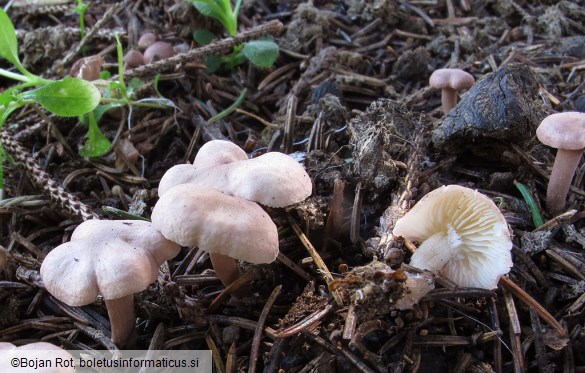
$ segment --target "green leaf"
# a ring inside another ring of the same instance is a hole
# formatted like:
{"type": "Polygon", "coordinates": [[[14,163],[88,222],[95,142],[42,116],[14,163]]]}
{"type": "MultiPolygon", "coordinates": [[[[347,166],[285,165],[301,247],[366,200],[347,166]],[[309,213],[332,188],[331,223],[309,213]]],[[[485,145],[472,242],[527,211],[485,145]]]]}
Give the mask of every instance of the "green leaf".
{"type": "Polygon", "coordinates": [[[215,18],[221,21],[221,18],[224,17],[222,8],[212,1],[193,1],[193,4],[198,11],[202,14],[209,17],[215,18]]]}
{"type": "Polygon", "coordinates": [[[92,83],[76,78],[64,78],[64,79],[50,83],[42,87],[35,90],[24,92],[22,98],[37,102],[50,112],[63,117],[78,116],[92,111],[99,104],[101,96],[99,91],[92,83]]]}
{"type": "Polygon", "coordinates": [[[24,103],[19,98],[15,96],[16,90],[12,89],[8,89],[0,95],[0,129],[4,125],[10,114],[20,107],[24,106],[24,103]]]}
{"type": "Polygon", "coordinates": [[[217,39],[217,36],[213,33],[206,29],[197,29],[193,31],[192,35],[194,40],[200,45],[206,45],[210,44],[213,40],[217,39]]]}
{"type": "Polygon", "coordinates": [[[193,4],[199,12],[206,16],[214,18],[221,22],[230,35],[235,35],[237,27],[237,21],[231,10],[231,5],[229,0],[206,0],[202,1],[192,1],[193,4]]]}
{"type": "Polygon", "coordinates": [[[20,59],[19,61],[17,42],[16,33],[13,25],[10,19],[4,10],[0,8],[0,55],[17,67],[21,66],[20,59]]]}
{"type": "Polygon", "coordinates": [[[211,55],[213,56],[208,56],[205,58],[206,72],[206,73],[211,75],[212,74],[216,73],[220,68],[223,62],[223,59],[219,56],[215,56],[211,55]]]}
{"type": "Polygon", "coordinates": [[[514,180],[514,184],[522,195],[530,210],[535,228],[542,226],[544,222],[537,204],[528,188],[523,184],[514,180]]]}
{"type": "Polygon", "coordinates": [[[208,123],[212,123],[216,121],[220,120],[229,115],[237,109],[243,102],[247,94],[247,88],[244,88],[239,96],[234,103],[227,108],[221,112],[212,117],[208,120],[208,123]]]}
{"type": "Polygon", "coordinates": [[[2,145],[0,143],[0,189],[3,189],[4,187],[4,168],[3,170],[4,162],[4,149],[2,145]]]}
{"type": "Polygon", "coordinates": [[[108,140],[99,128],[93,112],[89,113],[89,126],[86,143],[84,145],[79,151],[80,155],[87,157],[98,157],[103,155],[108,152],[111,146],[111,142],[108,140]]]}
{"type": "Polygon", "coordinates": [[[109,103],[107,104],[99,105],[94,109],[93,113],[95,117],[96,122],[99,122],[105,113],[111,109],[125,106],[124,104],[120,103],[109,103]]]}
{"type": "Polygon", "coordinates": [[[274,41],[270,40],[256,40],[248,42],[244,45],[243,51],[244,55],[256,66],[265,68],[273,65],[278,55],[279,51],[279,47],[274,41]]]}
{"type": "Polygon", "coordinates": [[[127,92],[128,96],[133,97],[135,94],[137,92],[145,86],[146,84],[144,81],[138,78],[134,77],[128,83],[127,92]]]}

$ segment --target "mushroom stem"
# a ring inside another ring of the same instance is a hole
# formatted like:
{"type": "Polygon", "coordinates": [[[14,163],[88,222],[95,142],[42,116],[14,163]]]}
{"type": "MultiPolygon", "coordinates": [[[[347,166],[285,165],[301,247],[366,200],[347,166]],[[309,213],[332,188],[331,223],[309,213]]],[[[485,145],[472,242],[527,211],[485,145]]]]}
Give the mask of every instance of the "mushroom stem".
{"type": "Polygon", "coordinates": [[[550,213],[555,214],[561,212],[565,206],[566,201],[566,197],[570,188],[573,176],[581,158],[583,150],[578,150],[558,149],[556,157],[553,166],[547,190],[546,203],[547,209],[550,213]]]}
{"type": "Polygon", "coordinates": [[[444,88],[443,87],[441,96],[442,102],[442,108],[445,115],[447,115],[457,104],[458,97],[457,96],[457,91],[453,89],[449,88],[444,88]]]}
{"type": "Polygon", "coordinates": [[[113,342],[120,348],[123,348],[131,344],[135,330],[134,302],[133,295],[131,294],[120,298],[105,300],[111,327],[111,333],[113,342]]]}
{"type": "Polygon", "coordinates": [[[440,273],[446,263],[459,253],[459,248],[462,242],[460,237],[454,229],[450,226],[448,226],[448,233],[439,232],[434,234],[423,242],[412,256],[410,265],[422,269],[426,269],[436,273],[440,273]]]}
{"type": "Polygon", "coordinates": [[[240,275],[239,267],[236,260],[228,256],[222,254],[216,253],[209,253],[211,262],[214,269],[224,286],[227,287],[237,279],[240,275]]]}

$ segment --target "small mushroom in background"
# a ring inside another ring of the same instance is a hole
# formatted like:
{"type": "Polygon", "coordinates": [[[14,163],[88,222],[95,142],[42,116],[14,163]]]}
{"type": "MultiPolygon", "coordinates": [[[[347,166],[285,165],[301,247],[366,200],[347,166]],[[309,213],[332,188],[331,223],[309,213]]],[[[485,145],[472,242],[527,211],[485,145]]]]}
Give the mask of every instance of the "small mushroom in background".
{"type": "Polygon", "coordinates": [[[175,52],[172,45],[170,43],[158,41],[151,45],[145,50],[143,54],[145,63],[148,64],[160,60],[166,59],[171,57],[175,55],[175,52]]]}
{"type": "Polygon", "coordinates": [[[132,69],[141,66],[145,64],[144,56],[143,55],[140,51],[134,50],[129,50],[126,54],[123,59],[125,68],[130,69],[132,69]]]}
{"type": "Polygon", "coordinates": [[[566,202],[566,197],[570,188],[572,179],[580,161],[585,145],[585,113],[575,112],[566,112],[553,114],[545,118],[537,129],[536,132],[538,139],[545,145],[558,149],[547,188],[546,203],[547,210],[552,214],[556,214],[560,212],[564,209],[566,202]]]}
{"type": "Polygon", "coordinates": [[[457,96],[459,91],[472,87],[475,82],[475,80],[472,75],[460,69],[449,69],[439,69],[434,71],[430,76],[429,83],[433,88],[441,89],[442,107],[444,114],[447,115],[457,104],[457,96]]]}
{"type": "Polygon", "coordinates": [[[95,55],[78,59],[72,66],[70,72],[70,76],[75,77],[89,81],[94,81],[100,78],[101,69],[104,63],[103,57],[99,55],[95,55]]]}
{"type": "Polygon", "coordinates": [[[153,44],[158,41],[158,36],[153,32],[147,32],[143,34],[142,34],[139,39],[137,44],[139,48],[143,50],[149,47],[153,44]]]}
{"type": "Polygon", "coordinates": [[[459,286],[492,289],[496,288],[500,277],[508,272],[513,265],[511,255],[512,242],[505,219],[495,204],[486,196],[474,190],[456,185],[450,185],[441,187],[427,194],[405,215],[397,221],[393,230],[393,234],[409,240],[422,242],[411,258],[410,265],[422,269],[427,269],[436,274],[440,274],[454,282],[459,286]]]}
{"type": "Polygon", "coordinates": [[[193,184],[181,184],[171,189],[161,197],[154,207],[151,218],[154,226],[165,237],[183,246],[196,246],[209,253],[213,267],[226,287],[240,276],[236,259],[256,264],[273,262],[276,258],[279,250],[278,235],[276,226],[266,212],[257,204],[242,198],[229,196],[209,187],[193,184]]]}
{"type": "Polygon", "coordinates": [[[41,266],[40,273],[47,290],[58,299],[71,306],[80,306],[93,303],[99,293],[104,298],[110,319],[112,339],[121,349],[129,344],[135,331],[134,303],[133,294],[142,291],[158,278],[160,265],[177,255],[181,249],[177,244],[166,239],[149,222],[128,220],[109,221],[105,220],[88,220],[79,225],[72,234],[70,241],[55,248],[46,256],[41,266]]]}
{"type": "Polygon", "coordinates": [[[245,153],[236,145],[228,141],[214,140],[205,144],[198,153],[192,165],[177,165],[168,170],[160,181],[158,192],[161,197],[168,191],[177,185],[187,183],[201,185],[217,189],[227,195],[239,197],[270,207],[285,207],[301,201],[308,197],[312,191],[312,184],[310,178],[302,166],[291,157],[285,154],[276,152],[270,152],[249,160],[245,153]]]}
{"type": "Polygon", "coordinates": [[[47,342],[37,342],[31,343],[17,347],[14,344],[6,342],[0,342],[0,372],[30,372],[32,371],[40,373],[73,373],[77,371],[73,365],[67,366],[73,360],[73,356],[65,350],[57,346],[47,342]],[[22,357],[30,360],[43,361],[50,361],[54,363],[49,366],[43,367],[39,365],[38,367],[21,367],[11,364],[14,358],[20,361],[22,357]],[[57,359],[64,363],[59,366],[56,363],[57,359]]]}

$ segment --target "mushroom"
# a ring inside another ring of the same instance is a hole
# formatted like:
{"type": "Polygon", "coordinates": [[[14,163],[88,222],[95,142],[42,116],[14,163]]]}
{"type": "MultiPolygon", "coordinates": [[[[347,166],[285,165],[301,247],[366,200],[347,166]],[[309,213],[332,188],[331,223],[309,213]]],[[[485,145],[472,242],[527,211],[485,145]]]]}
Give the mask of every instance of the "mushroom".
{"type": "Polygon", "coordinates": [[[46,289],[54,296],[70,306],[81,306],[94,302],[99,293],[104,297],[111,325],[112,339],[119,347],[127,346],[134,332],[135,324],[133,294],[143,290],[158,278],[160,265],[178,254],[181,249],[177,244],[166,239],[149,222],[128,220],[129,221],[88,220],[79,225],[72,234],[71,241],[58,246],[47,255],[42,264],[40,271],[46,289]]]}
{"type": "Polygon", "coordinates": [[[99,79],[100,75],[101,69],[104,63],[103,57],[99,55],[93,55],[91,56],[85,57],[78,60],[72,65],[70,72],[70,76],[75,77],[89,81],[94,81],[99,79]]]}
{"type": "Polygon", "coordinates": [[[132,49],[127,52],[123,59],[125,67],[128,69],[132,69],[141,66],[145,64],[144,56],[143,55],[140,51],[134,50],[132,49]]]}
{"type": "Polygon", "coordinates": [[[490,289],[496,288],[500,276],[507,274],[512,266],[511,252],[512,244],[506,221],[496,205],[486,196],[474,190],[455,185],[441,187],[427,194],[406,214],[396,222],[393,232],[394,236],[401,236],[406,239],[421,242],[420,246],[412,256],[410,264],[415,267],[425,269],[448,278],[460,286],[490,289]]]}
{"type": "Polygon", "coordinates": [[[429,80],[429,84],[433,87],[442,90],[442,106],[444,114],[446,115],[457,105],[457,92],[461,90],[470,88],[475,82],[473,76],[466,72],[460,69],[438,69],[432,73],[429,80]]]}
{"type": "Polygon", "coordinates": [[[151,216],[153,226],[165,237],[183,246],[196,246],[209,253],[214,268],[226,287],[240,275],[235,259],[243,260],[254,264],[271,262],[275,260],[279,250],[277,228],[266,212],[257,204],[242,198],[225,195],[219,191],[205,186],[193,184],[181,184],[169,190],[157,201],[151,216]]]}
{"type": "Polygon", "coordinates": [[[30,372],[32,371],[40,373],[72,373],[76,372],[73,356],[67,351],[59,347],[47,342],[36,342],[16,347],[14,344],[6,342],[0,342],[0,372],[30,372]],[[59,359],[59,364],[57,367],[57,359],[59,359]],[[15,361],[19,365],[14,365],[15,361]],[[46,364],[46,362],[51,362],[51,364],[46,364]]]}
{"type": "Polygon", "coordinates": [[[145,63],[149,64],[156,61],[166,59],[171,57],[175,55],[175,52],[172,45],[170,43],[159,41],[155,42],[146,49],[143,54],[145,63]]]}
{"type": "Polygon", "coordinates": [[[150,46],[156,42],[157,42],[158,38],[158,36],[153,32],[147,32],[143,34],[142,34],[139,39],[137,44],[139,48],[144,49],[148,48],[150,46]]]}
{"type": "Polygon", "coordinates": [[[168,170],[160,181],[158,192],[161,197],[176,185],[188,183],[206,186],[217,189],[228,195],[244,198],[271,207],[285,207],[301,201],[308,197],[312,190],[312,182],[302,166],[291,157],[282,153],[270,152],[253,159],[247,159],[245,152],[234,144],[226,141],[215,140],[204,145],[197,155],[192,165],[177,165],[168,170]]]}
{"type": "Polygon", "coordinates": [[[570,188],[571,182],[582,155],[585,144],[585,113],[575,112],[565,112],[553,114],[545,118],[537,129],[536,134],[539,140],[544,144],[558,149],[551,173],[547,189],[546,202],[547,209],[550,213],[555,214],[561,212],[565,206],[566,201],[566,197],[570,188]]]}

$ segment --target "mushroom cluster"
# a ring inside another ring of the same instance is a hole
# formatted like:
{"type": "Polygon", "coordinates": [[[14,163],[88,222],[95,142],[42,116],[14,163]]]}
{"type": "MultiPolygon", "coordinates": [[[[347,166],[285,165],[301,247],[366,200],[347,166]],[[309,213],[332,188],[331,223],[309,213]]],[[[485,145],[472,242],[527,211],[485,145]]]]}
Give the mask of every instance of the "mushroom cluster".
{"type": "Polygon", "coordinates": [[[153,226],[168,239],[184,246],[196,246],[209,253],[214,268],[226,287],[240,275],[235,258],[256,264],[273,262],[278,254],[278,241],[277,228],[268,215],[257,203],[270,207],[285,207],[301,201],[311,194],[312,183],[304,168],[292,158],[282,153],[270,152],[253,159],[248,159],[246,153],[236,145],[227,141],[215,140],[207,143],[200,149],[193,163],[174,166],[165,173],[159,185],[159,199],[154,208],[152,215],[153,226]]]}
{"type": "Polygon", "coordinates": [[[460,286],[490,289],[496,288],[500,277],[508,272],[512,266],[511,250],[512,243],[505,218],[491,199],[475,190],[456,185],[450,185],[441,187],[427,194],[404,216],[397,221],[393,230],[393,235],[421,243],[411,259],[410,265],[444,276],[460,286]]]}
{"type": "Polygon", "coordinates": [[[105,301],[111,326],[112,339],[120,348],[129,345],[135,328],[134,305],[133,294],[142,291],[159,277],[159,266],[179,253],[180,246],[164,238],[149,222],[131,220],[127,221],[89,220],[79,225],[72,234],[71,240],[53,249],[43,261],[40,271],[46,289],[54,296],[70,306],[81,306],[94,302],[99,293],[105,301]]]}

